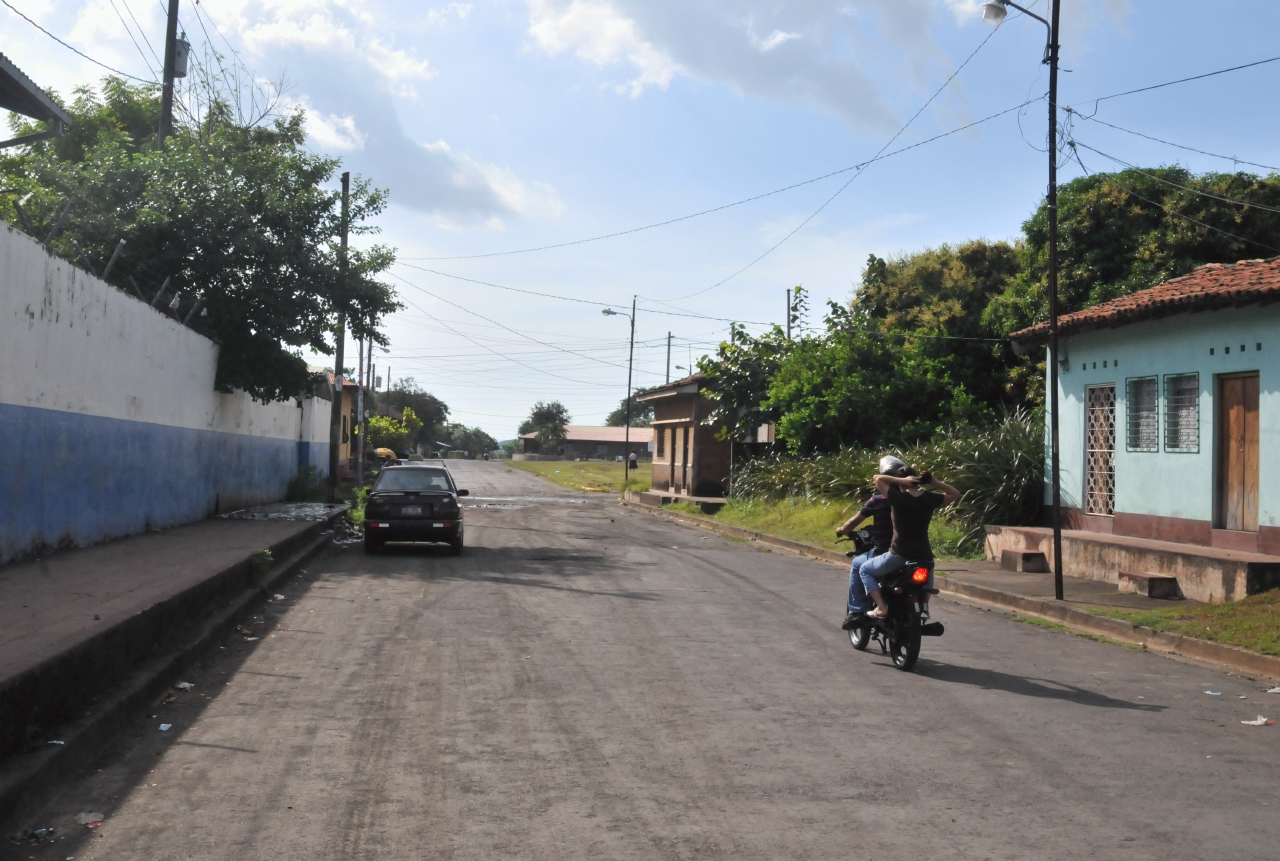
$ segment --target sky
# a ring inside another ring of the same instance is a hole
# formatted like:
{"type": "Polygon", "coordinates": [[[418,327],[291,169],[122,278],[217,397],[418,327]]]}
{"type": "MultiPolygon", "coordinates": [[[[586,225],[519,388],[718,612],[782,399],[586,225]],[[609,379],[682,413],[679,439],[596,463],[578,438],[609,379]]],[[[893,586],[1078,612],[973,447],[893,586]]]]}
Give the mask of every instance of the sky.
{"type": "MultiPolygon", "coordinates": [[[[507,440],[535,401],[561,400],[578,424],[597,424],[626,397],[630,303],[636,301],[633,385],[652,386],[668,378],[678,378],[726,337],[733,320],[757,331],[784,320],[787,288],[800,284],[809,292],[810,325],[819,326],[826,301],[848,302],[870,254],[889,256],[977,238],[1014,239],[1043,196],[1047,184],[1045,26],[1015,12],[997,29],[982,22],[979,0],[847,0],[843,2],[588,2],[584,0],[502,0],[490,3],[354,0],[182,0],[180,21],[197,55],[210,47],[263,83],[285,80],[281,104],[307,111],[310,146],[390,192],[375,241],[395,247],[399,261],[387,276],[406,308],[385,322],[391,348],[374,359],[384,383],[409,377],[448,403],[452,418],[507,440]]],[[[1060,181],[1119,166],[1181,164],[1197,172],[1254,169],[1230,159],[1280,166],[1279,62],[1111,99],[1116,94],[1280,55],[1280,3],[1273,0],[1062,0],[1060,103],[1082,112],[1061,120],[1075,139],[1096,149],[1060,167],[1060,181]]],[[[165,8],[159,0],[4,0],[54,35],[98,62],[141,79],[157,79],[165,8]]],[[[64,95],[108,74],[0,5],[0,50],[41,85],[64,95]]],[[[1048,0],[1022,4],[1047,15],[1048,0]]]]}

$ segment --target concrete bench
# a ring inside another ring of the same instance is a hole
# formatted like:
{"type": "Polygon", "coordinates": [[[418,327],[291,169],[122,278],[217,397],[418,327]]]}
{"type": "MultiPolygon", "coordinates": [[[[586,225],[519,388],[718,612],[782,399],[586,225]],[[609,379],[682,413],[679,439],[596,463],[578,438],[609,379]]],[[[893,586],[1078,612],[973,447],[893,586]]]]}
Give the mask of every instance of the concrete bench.
{"type": "Polygon", "coordinates": [[[1036,551],[1004,549],[1001,553],[1000,560],[1001,569],[1026,573],[1044,573],[1050,570],[1044,553],[1036,551]]]}

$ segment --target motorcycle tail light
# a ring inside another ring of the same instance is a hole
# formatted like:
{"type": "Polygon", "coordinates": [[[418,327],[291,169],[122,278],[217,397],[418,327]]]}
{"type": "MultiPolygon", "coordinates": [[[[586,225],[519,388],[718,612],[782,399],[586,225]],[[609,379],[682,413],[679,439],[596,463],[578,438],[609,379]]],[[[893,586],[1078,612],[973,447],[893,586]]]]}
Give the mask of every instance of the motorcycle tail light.
{"type": "Polygon", "coordinates": [[[912,581],[921,584],[927,582],[929,575],[928,569],[924,567],[918,567],[912,574],[912,581]]]}

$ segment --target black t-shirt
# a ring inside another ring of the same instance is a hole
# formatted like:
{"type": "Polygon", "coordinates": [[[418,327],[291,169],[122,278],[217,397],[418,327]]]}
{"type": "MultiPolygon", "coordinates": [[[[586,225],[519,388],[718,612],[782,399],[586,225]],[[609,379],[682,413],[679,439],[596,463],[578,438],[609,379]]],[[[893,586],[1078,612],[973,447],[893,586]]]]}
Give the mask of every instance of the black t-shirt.
{"type": "Polygon", "coordinates": [[[893,530],[890,508],[886,497],[876,494],[869,498],[859,511],[865,517],[873,518],[873,523],[865,528],[872,538],[874,552],[877,556],[888,550],[892,540],[893,530]]]}
{"type": "Polygon", "coordinates": [[[904,490],[894,483],[888,488],[887,498],[892,512],[893,536],[890,551],[910,561],[921,562],[933,561],[933,556],[928,535],[928,528],[933,512],[944,504],[943,494],[928,491],[916,496],[904,490]]]}

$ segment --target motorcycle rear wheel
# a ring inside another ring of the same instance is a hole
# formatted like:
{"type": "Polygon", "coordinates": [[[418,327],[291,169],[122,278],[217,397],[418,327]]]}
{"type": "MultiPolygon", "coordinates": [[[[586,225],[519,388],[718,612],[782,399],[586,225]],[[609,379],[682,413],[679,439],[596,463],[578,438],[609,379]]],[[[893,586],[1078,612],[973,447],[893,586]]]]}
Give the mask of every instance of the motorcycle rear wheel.
{"type": "Polygon", "coordinates": [[[859,624],[848,631],[848,633],[851,644],[855,650],[862,651],[866,650],[870,642],[871,636],[870,627],[864,624],[859,624]]]}
{"type": "Polygon", "coordinates": [[[890,647],[891,658],[895,667],[905,672],[912,670],[918,660],[921,644],[921,627],[919,617],[913,617],[906,625],[902,626],[901,634],[891,642],[890,647]]]}

